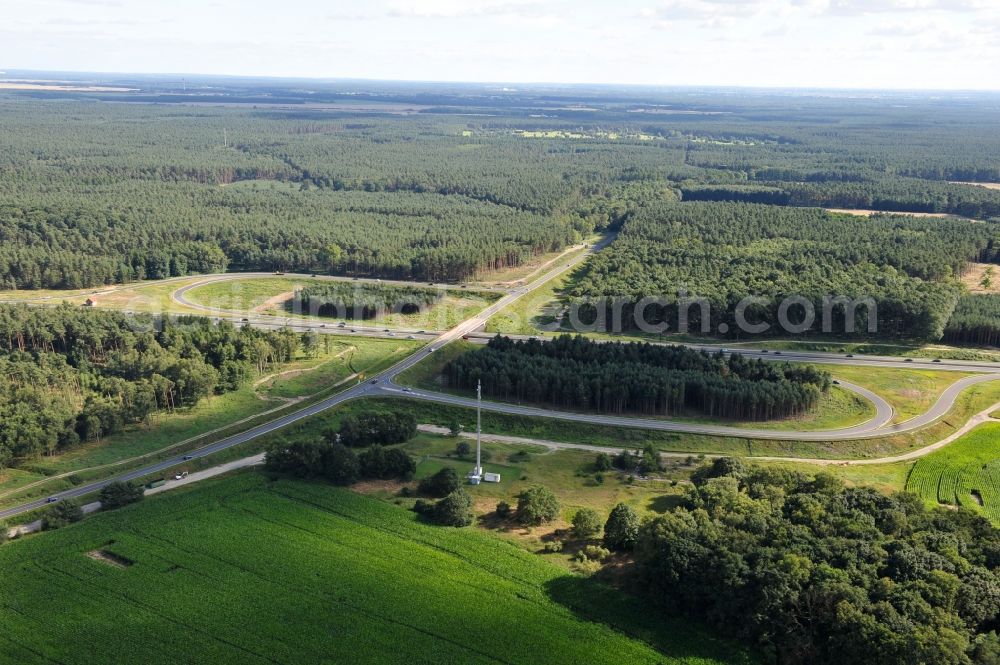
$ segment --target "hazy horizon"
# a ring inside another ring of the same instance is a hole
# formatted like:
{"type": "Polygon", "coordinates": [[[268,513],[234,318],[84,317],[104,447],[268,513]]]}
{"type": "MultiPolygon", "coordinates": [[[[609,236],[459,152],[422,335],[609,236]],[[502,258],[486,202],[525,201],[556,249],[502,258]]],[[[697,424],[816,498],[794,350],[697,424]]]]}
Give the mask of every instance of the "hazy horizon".
{"type": "Polygon", "coordinates": [[[181,0],[168,6],[136,0],[43,0],[38,3],[8,6],[0,33],[0,69],[51,71],[71,69],[78,72],[181,73],[192,75],[433,82],[727,87],[856,90],[999,90],[1000,81],[1000,3],[981,0],[623,0],[612,5],[594,0],[378,0],[364,4],[311,0],[283,3],[181,0]]]}

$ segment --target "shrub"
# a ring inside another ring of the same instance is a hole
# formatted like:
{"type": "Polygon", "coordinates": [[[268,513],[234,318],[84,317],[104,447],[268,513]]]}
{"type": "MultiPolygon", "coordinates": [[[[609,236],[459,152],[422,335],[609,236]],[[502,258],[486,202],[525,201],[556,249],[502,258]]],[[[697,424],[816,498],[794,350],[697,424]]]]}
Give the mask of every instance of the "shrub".
{"type": "Polygon", "coordinates": [[[447,526],[461,527],[471,525],[474,519],[473,504],[472,497],[463,489],[459,488],[436,503],[433,509],[433,520],[439,524],[447,526]]]}
{"type": "Polygon", "coordinates": [[[511,505],[505,501],[501,501],[497,503],[495,511],[498,517],[502,518],[506,518],[510,516],[512,509],[511,505]]]}
{"type": "Polygon", "coordinates": [[[352,450],[341,444],[337,443],[329,446],[324,451],[322,458],[323,476],[332,483],[340,485],[350,485],[358,480],[360,473],[360,463],[357,455],[352,450]]]}
{"type": "Polygon", "coordinates": [[[644,474],[659,472],[663,472],[664,468],[662,459],[659,453],[652,444],[646,444],[642,450],[641,457],[639,464],[639,470],[644,474]]]}
{"type": "Polygon", "coordinates": [[[508,456],[508,461],[512,463],[516,463],[529,461],[532,455],[526,450],[519,450],[508,456]]]}
{"type": "Polygon", "coordinates": [[[609,454],[601,452],[603,453],[598,453],[595,459],[594,466],[595,471],[599,472],[610,471],[613,467],[613,459],[609,454]]]}
{"type": "Polygon", "coordinates": [[[353,447],[360,447],[375,444],[388,445],[402,443],[412,438],[417,433],[415,416],[408,413],[396,413],[375,412],[345,416],[342,420],[337,439],[342,444],[353,447]]]}
{"type": "Polygon", "coordinates": [[[578,572],[584,575],[591,575],[597,572],[601,569],[601,565],[599,562],[590,560],[583,557],[573,559],[574,561],[573,568],[578,572]]]}
{"type": "Polygon", "coordinates": [[[557,553],[562,551],[564,547],[564,542],[560,540],[552,540],[545,543],[543,547],[543,551],[547,553],[557,553]]]}
{"type": "Polygon", "coordinates": [[[450,436],[455,437],[459,437],[464,429],[462,425],[457,419],[453,419],[449,424],[449,432],[450,436]]]}
{"type": "Polygon", "coordinates": [[[540,485],[535,485],[524,490],[519,494],[517,508],[518,521],[525,525],[537,525],[554,520],[559,513],[559,503],[554,494],[546,488],[540,485]]]}
{"type": "Polygon", "coordinates": [[[457,457],[464,458],[471,454],[471,446],[468,442],[463,440],[456,443],[455,449],[455,453],[457,457]]]}
{"type": "Polygon", "coordinates": [[[607,549],[597,545],[587,545],[578,552],[578,555],[582,555],[585,559],[595,561],[604,561],[612,553],[607,549]]]}
{"type": "Polygon", "coordinates": [[[421,515],[428,516],[432,515],[435,507],[435,503],[422,499],[417,499],[413,506],[412,510],[421,515]]]}
{"type": "MultiPolygon", "coordinates": [[[[84,515],[83,511],[80,505],[77,501],[70,499],[64,499],[53,505],[48,509],[42,518],[42,530],[48,530],[60,528],[83,519],[84,515]]],[[[6,536],[6,528],[3,528],[4,534],[6,536]]]]}
{"type": "Polygon", "coordinates": [[[635,545],[639,530],[639,517],[633,508],[623,503],[619,503],[612,510],[604,528],[604,545],[613,550],[631,550],[635,545]]]}
{"type": "Polygon", "coordinates": [[[365,478],[384,479],[390,479],[397,478],[407,480],[411,478],[416,469],[416,465],[412,458],[404,451],[399,449],[386,449],[379,445],[375,445],[358,456],[361,476],[365,478]]]}
{"type": "Polygon", "coordinates": [[[356,482],[360,474],[358,456],[344,445],[320,440],[298,441],[289,444],[278,443],[271,447],[265,455],[265,465],[268,470],[284,473],[303,478],[322,477],[338,485],[349,485],[356,482]]]}
{"type": "Polygon", "coordinates": [[[419,485],[419,491],[423,494],[434,497],[445,497],[461,487],[461,480],[455,470],[449,467],[444,467],[436,473],[422,480],[419,485]]]}
{"type": "Polygon", "coordinates": [[[595,510],[588,508],[583,508],[574,515],[572,522],[574,535],[579,538],[586,538],[594,535],[600,532],[602,526],[600,516],[595,510]]]}
{"type": "Polygon", "coordinates": [[[144,490],[142,486],[128,481],[123,482],[119,481],[114,481],[105,486],[100,492],[99,499],[103,510],[109,510],[119,508],[140,501],[144,498],[144,490]]]}
{"type": "Polygon", "coordinates": [[[639,456],[628,450],[623,449],[623,450],[612,458],[612,464],[614,468],[616,468],[628,471],[634,469],[639,463],[639,456]]]}
{"type": "Polygon", "coordinates": [[[306,478],[316,477],[322,473],[323,465],[323,454],[330,444],[317,440],[307,440],[305,441],[297,441],[287,444],[277,443],[270,447],[265,454],[265,467],[269,470],[290,474],[297,477],[306,478]]]}

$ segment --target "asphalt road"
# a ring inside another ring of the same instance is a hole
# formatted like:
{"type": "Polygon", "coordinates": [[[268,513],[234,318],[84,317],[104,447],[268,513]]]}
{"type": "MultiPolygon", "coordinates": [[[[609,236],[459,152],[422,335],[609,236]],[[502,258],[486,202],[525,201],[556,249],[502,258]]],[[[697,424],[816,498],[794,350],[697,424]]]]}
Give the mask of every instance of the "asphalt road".
{"type": "Polygon", "coordinates": [[[45,506],[53,499],[75,498],[96,492],[111,482],[132,480],[161,472],[193,459],[204,457],[263,436],[298,421],[315,415],[352,399],[383,394],[384,386],[389,386],[392,379],[444,345],[461,337],[484,325],[489,318],[527,293],[564,273],[613,240],[613,236],[609,236],[580,255],[550,270],[527,286],[516,288],[488,307],[450,330],[440,334],[424,349],[403,359],[370,381],[358,384],[336,395],[289,414],[185,454],[171,457],[107,479],[87,483],[54,495],[0,511],[0,519],[8,518],[45,506]]]}
{"type": "MultiPolygon", "coordinates": [[[[530,292],[569,270],[612,241],[614,236],[609,235],[585,252],[562,264],[549,270],[528,285],[513,289],[487,308],[451,329],[438,335],[423,349],[400,361],[368,382],[359,384],[327,399],[186,454],[175,456],[108,479],[85,484],[49,497],[0,511],[0,519],[11,517],[46,505],[49,500],[78,497],[95,492],[114,480],[130,480],[158,473],[193,459],[204,457],[249,441],[353,399],[369,396],[401,396],[460,406],[475,406],[475,399],[434,392],[403,388],[392,382],[397,376],[443,346],[466,335],[470,336],[495,314],[530,292]]],[[[973,384],[1000,378],[1000,368],[996,364],[961,361],[943,361],[939,363],[926,362],[927,368],[987,373],[963,378],[945,390],[933,407],[925,413],[903,423],[891,425],[892,409],[884,400],[863,388],[841,381],[841,385],[865,396],[876,405],[876,416],[866,423],[837,430],[800,432],[767,430],[652,419],[564,412],[488,401],[483,402],[483,409],[505,413],[553,418],[602,425],[645,428],[657,430],[765,439],[826,441],[872,438],[914,430],[936,420],[945,414],[963,389],[973,384]]],[[[852,357],[818,352],[756,352],[739,349],[740,354],[772,360],[911,368],[920,362],[909,363],[898,358],[856,355],[852,357]]],[[[713,351],[722,348],[715,346],[695,346],[713,351]]],[[[343,333],[338,328],[327,332],[343,333]]]]}

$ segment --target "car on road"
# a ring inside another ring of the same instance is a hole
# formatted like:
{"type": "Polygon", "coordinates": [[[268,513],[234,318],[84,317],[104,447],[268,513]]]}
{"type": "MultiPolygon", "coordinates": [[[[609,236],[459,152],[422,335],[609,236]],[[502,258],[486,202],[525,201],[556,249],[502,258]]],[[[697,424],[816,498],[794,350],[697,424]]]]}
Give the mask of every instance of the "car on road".
{"type": "Polygon", "coordinates": [[[195,458],[194,457],[193,455],[186,455],[181,458],[185,461],[189,461],[195,458]]]}
{"type": "Polygon", "coordinates": [[[939,363],[943,361],[939,358],[936,358],[932,360],[932,362],[937,363],[939,363]]]}
{"type": "Polygon", "coordinates": [[[853,354],[849,353],[844,356],[848,358],[853,358],[854,356],[853,354]]]}
{"type": "Polygon", "coordinates": [[[372,379],[370,382],[370,384],[377,384],[378,380],[379,379],[372,379]]]}
{"type": "Polygon", "coordinates": [[[58,502],[60,499],[57,497],[52,496],[54,497],[49,497],[46,499],[46,503],[51,503],[58,502]]]}
{"type": "Polygon", "coordinates": [[[416,339],[414,335],[410,334],[412,335],[408,335],[407,338],[408,340],[412,340],[416,339]]]}
{"type": "Polygon", "coordinates": [[[782,352],[780,351],[774,351],[774,354],[777,355],[782,355],[782,352]]]}
{"type": "Polygon", "coordinates": [[[913,359],[911,358],[906,358],[905,357],[904,362],[913,362],[913,359]]]}
{"type": "Polygon", "coordinates": [[[247,318],[242,318],[241,321],[244,322],[249,322],[249,319],[247,318]]]}
{"type": "Polygon", "coordinates": [[[408,393],[413,392],[411,388],[407,387],[403,387],[402,390],[402,392],[408,393]]]}
{"type": "Polygon", "coordinates": [[[465,340],[469,340],[470,338],[470,337],[467,333],[466,335],[462,335],[462,339],[465,340]]]}

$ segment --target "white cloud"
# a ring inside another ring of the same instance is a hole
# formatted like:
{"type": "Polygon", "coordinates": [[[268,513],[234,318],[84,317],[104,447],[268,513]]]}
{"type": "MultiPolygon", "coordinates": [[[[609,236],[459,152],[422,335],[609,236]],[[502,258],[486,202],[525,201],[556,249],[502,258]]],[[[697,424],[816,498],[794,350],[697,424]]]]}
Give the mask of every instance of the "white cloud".
{"type": "Polygon", "coordinates": [[[536,15],[546,3],[536,0],[398,0],[389,5],[387,15],[396,18],[466,18],[509,15],[536,15]]]}
{"type": "Polygon", "coordinates": [[[828,13],[848,16],[865,15],[883,13],[905,13],[933,11],[938,12],[944,12],[967,13],[990,9],[996,7],[994,0],[829,0],[825,8],[828,13]]]}

